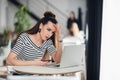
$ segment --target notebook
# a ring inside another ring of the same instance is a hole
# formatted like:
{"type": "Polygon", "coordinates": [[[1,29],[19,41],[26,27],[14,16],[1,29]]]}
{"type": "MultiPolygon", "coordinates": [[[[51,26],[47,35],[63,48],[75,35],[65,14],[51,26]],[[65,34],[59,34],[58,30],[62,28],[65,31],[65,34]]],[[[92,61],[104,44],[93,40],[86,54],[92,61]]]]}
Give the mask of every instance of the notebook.
{"type": "Polygon", "coordinates": [[[77,66],[81,65],[83,60],[83,56],[85,55],[85,45],[83,44],[79,45],[72,45],[64,46],[62,53],[61,61],[60,62],[59,66],[54,64],[53,64],[47,67],[52,67],[55,68],[53,67],[58,68],[64,68],[77,66]]]}

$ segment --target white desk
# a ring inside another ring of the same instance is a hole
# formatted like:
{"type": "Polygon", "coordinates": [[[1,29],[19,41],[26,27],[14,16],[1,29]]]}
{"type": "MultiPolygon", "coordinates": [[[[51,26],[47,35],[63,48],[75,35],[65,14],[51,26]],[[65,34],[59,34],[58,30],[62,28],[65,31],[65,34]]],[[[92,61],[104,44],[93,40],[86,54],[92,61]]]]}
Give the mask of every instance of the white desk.
{"type": "Polygon", "coordinates": [[[37,66],[2,66],[1,68],[0,66],[0,71],[2,71],[9,72],[6,70],[13,71],[11,72],[17,71],[22,73],[31,74],[36,74],[34,75],[38,74],[38,75],[38,76],[31,75],[32,76],[28,75],[23,75],[25,76],[21,75],[12,75],[10,74],[6,75],[8,80],[24,80],[22,79],[27,80],[31,80],[35,79],[36,80],[41,80],[39,79],[44,80],[81,80],[81,72],[84,70],[84,67],[82,66],[73,67],[69,68],[58,69],[54,68],[50,68],[37,66]],[[78,73],[76,72],[80,73],[78,76],[60,76],[58,75],[57,77],[57,74],[63,74],[78,73]],[[51,74],[51,76],[44,76],[47,74],[51,74]],[[39,76],[39,75],[40,74],[46,74],[44,75],[39,76]]]}
{"type": "Polygon", "coordinates": [[[38,80],[42,79],[40,80],[82,80],[80,79],[81,77],[81,72],[79,72],[83,70],[83,67],[81,66],[72,67],[68,68],[60,68],[62,69],[58,68],[60,69],[56,68],[52,68],[37,66],[8,66],[9,70],[12,71],[16,71],[21,73],[30,74],[34,74],[30,76],[31,75],[24,75],[26,76],[20,75],[15,76],[17,75],[8,75],[7,78],[9,80],[17,80],[15,79],[20,80],[24,80],[22,79],[28,80],[32,80],[33,79],[38,80]],[[76,73],[76,72],[80,73],[79,77],[77,76],[59,76],[59,74],[65,74],[76,73]],[[50,75],[52,76],[46,76],[47,74],[50,75]],[[40,75],[41,76],[36,76],[36,75],[40,75]],[[41,75],[42,74],[44,75],[41,75]]]}
{"type": "Polygon", "coordinates": [[[65,74],[70,73],[79,72],[83,70],[83,67],[81,66],[72,67],[66,68],[52,68],[48,67],[34,66],[14,66],[13,69],[18,72],[30,74],[65,74]]]}
{"type": "Polygon", "coordinates": [[[78,77],[68,76],[9,76],[8,75],[7,80],[82,80],[77,78],[78,77]]]}

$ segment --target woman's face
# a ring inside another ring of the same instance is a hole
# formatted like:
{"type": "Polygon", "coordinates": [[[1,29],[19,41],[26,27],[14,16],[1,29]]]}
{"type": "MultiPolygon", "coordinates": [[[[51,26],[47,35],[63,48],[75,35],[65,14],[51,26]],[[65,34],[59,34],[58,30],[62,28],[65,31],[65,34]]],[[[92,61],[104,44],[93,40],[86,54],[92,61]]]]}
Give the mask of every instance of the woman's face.
{"type": "Polygon", "coordinates": [[[50,38],[52,36],[56,29],[55,28],[55,24],[49,21],[48,22],[48,23],[44,25],[40,26],[41,32],[40,32],[42,40],[46,40],[50,38]]]}
{"type": "Polygon", "coordinates": [[[70,18],[73,19],[75,18],[74,13],[70,13],[70,18]]]}

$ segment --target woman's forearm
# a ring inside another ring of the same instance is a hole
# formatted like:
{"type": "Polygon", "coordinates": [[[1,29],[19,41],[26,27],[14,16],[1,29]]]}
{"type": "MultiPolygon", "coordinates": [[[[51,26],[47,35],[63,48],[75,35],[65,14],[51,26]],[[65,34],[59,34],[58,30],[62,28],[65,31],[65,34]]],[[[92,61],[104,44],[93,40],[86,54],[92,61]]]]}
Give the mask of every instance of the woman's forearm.
{"type": "Polygon", "coordinates": [[[60,43],[58,43],[58,46],[56,54],[56,60],[57,58],[56,63],[60,63],[61,58],[62,54],[62,44],[60,43]]]}
{"type": "Polygon", "coordinates": [[[28,66],[35,65],[33,61],[30,61],[20,60],[13,58],[8,60],[7,59],[7,63],[8,65],[19,66],[28,66]]]}
{"type": "Polygon", "coordinates": [[[61,58],[62,54],[62,43],[58,41],[61,40],[61,37],[59,36],[56,37],[56,43],[55,41],[57,50],[55,56],[55,61],[56,63],[60,63],[61,58]]]}
{"type": "Polygon", "coordinates": [[[38,62],[39,60],[35,62],[36,61],[32,61],[18,60],[17,58],[17,54],[11,51],[6,60],[7,65],[18,66],[28,66],[37,65],[38,63],[41,64],[38,62]]]}

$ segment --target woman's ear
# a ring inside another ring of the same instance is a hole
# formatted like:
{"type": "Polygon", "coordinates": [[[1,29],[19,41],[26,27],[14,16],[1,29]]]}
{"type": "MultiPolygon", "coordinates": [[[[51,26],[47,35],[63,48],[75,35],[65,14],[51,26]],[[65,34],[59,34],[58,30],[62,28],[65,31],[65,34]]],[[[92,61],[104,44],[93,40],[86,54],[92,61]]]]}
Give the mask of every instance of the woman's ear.
{"type": "Polygon", "coordinates": [[[43,25],[44,24],[40,23],[39,29],[42,29],[43,25]]]}

